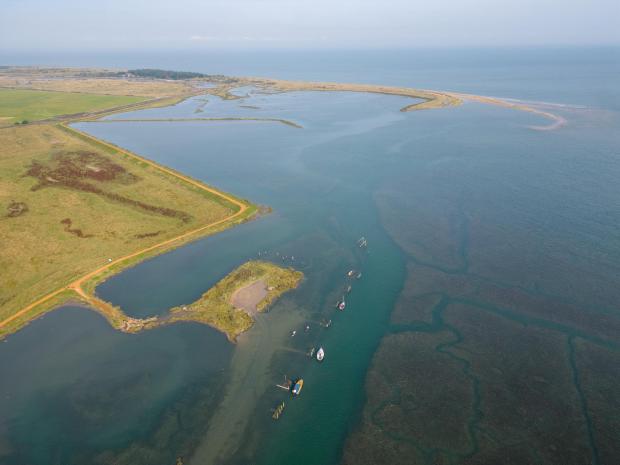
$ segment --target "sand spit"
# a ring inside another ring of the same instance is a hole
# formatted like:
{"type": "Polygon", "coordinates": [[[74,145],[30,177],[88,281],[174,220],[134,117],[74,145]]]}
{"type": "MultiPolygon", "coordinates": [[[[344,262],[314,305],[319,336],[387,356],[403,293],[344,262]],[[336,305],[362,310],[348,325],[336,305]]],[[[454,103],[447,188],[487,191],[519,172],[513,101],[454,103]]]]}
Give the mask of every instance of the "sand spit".
{"type": "Polygon", "coordinates": [[[404,112],[418,110],[455,106],[459,105],[463,102],[457,97],[448,93],[428,90],[424,90],[402,87],[397,87],[365,84],[343,83],[319,82],[292,81],[272,79],[265,79],[257,78],[255,79],[248,79],[248,84],[250,84],[282,92],[299,91],[330,91],[353,92],[363,92],[402,96],[420,99],[424,101],[414,103],[400,109],[404,112]]]}
{"type": "Polygon", "coordinates": [[[470,94],[452,93],[455,97],[463,100],[474,101],[481,103],[489,104],[522,111],[533,113],[551,120],[551,124],[542,126],[536,125],[528,126],[532,129],[544,131],[553,130],[557,129],[565,125],[568,121],[563,117],[555,114],[535,107],[533,103],[525,103],[517,100],[511,101],[493,97],[482,96],[470,94]]]}

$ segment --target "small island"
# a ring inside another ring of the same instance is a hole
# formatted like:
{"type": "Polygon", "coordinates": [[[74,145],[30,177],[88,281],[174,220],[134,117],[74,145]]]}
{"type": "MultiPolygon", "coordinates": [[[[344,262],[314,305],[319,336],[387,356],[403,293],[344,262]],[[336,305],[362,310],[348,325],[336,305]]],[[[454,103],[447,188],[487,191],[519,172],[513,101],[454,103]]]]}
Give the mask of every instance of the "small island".
{"type": "Polygon", "coordinates": [[[284,293],[297,287],[303,278],[303,273],[290,268],[281,267],[271,262],[254,260],[242,264],[217,283],[193,303],[172,308],[164,316],[141,319],[128,317],[120,308],[99,300],[93,307],[107,319],[113,327],[124,332],[134,333],[182,321],[206,324],[224,333],[231,342],[235,342],[238,336],[252,327],[257,313],[263,312],[284,293]]]}
{"type": "Polygon", "coordinates": [[[238,335],[246,331],[253,325],[256,314],[264,311],[284,293],[297,287],[303,278],[303,273],[290,268],[284,268],[270,262],[257,260],[247,262],[234,270],[210,289],[198,300],[188,305],[172,308],[168,318],[168,322],[183,321],[195,321],[207,324],[225,333],[230,341],[235,341],[238,335]]]}

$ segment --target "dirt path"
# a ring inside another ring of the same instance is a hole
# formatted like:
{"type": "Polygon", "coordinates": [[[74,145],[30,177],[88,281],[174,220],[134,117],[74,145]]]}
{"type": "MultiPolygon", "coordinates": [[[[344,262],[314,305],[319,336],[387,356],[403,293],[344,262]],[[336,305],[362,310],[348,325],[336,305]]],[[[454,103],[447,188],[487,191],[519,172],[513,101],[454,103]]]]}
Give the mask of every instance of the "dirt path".
{"type": "Polygon", "coordinates": [[[239,207],[238,211],[227,217],[184,233],[175,237],[137,251],[114,260],[96,269],[65,286],[58,289],[44,296],[0,322],[0,328],[30,311],[37,306],[46,302],[66,290],[71,290],[75,292],[84,300],[99,310],[108,313],[111,307],[109,304],[85,292],[82,287],[85,282],[112,267],[132,258],[164,247],[227,222],[241,215],[248,209],[248,205],[231,196],[217,190],[177,172],[114,145],[62,124],[65,129],[78,134],[82,137],[111,148],[138,160],[201,189],[226,200],[239,207]]]}

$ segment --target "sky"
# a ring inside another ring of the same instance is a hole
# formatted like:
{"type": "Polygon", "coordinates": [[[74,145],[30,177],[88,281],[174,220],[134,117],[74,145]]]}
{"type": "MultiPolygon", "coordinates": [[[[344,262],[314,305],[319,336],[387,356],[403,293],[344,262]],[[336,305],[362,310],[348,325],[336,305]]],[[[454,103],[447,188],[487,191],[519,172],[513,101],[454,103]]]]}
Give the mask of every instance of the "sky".
{"type": "Polygon", "coordinates": [[[373,49],[389,48],[509,46],[620,45],[620,0],[277,0],[0,0],[0,51],[163,50],[290,49],[373,49]]]}

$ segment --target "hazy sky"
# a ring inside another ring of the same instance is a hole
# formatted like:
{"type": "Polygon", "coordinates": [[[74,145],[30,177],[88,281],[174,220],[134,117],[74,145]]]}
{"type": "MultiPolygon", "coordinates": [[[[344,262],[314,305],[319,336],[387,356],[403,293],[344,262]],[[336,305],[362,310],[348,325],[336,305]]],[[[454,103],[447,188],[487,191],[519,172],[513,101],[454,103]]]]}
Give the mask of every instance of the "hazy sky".
{"type": "Polygon", "coordinates": [[[201,49],[248,48],[408,48],[436,46],[514,46],[583,44],[620,44],[620,0],[306,0],[0,0],[0,49],[7,51],[34,50],[201,49]]]}

